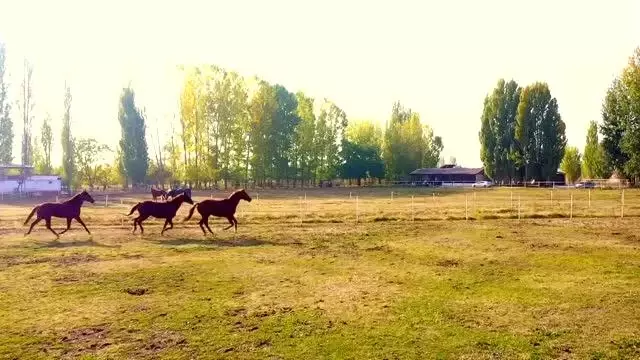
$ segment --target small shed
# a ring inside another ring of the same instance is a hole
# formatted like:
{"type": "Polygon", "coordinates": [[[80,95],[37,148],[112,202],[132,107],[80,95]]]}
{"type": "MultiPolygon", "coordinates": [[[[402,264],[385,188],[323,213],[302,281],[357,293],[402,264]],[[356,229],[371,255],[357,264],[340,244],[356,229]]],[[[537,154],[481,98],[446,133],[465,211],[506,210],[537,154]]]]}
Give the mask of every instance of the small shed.
{"type": "Polygon", "coordinates": [[[438,168],[425,168],[417,169],[410,173],[412,181],[417,182],[423,182],[435,184],[450,183],[473,183],[487,180],[483,168],[473,168],[457,167],[453,165],[445,165],[438,168]]]}

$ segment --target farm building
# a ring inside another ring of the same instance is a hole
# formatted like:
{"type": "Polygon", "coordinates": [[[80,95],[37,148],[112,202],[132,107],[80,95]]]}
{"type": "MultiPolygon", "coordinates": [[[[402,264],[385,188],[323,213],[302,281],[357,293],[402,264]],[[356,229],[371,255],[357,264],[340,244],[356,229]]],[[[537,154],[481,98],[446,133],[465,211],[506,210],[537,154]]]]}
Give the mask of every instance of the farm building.
{"type": "Polygon", "coordinates": [[[487,180],[483,168],[472,168],[456,167],[453,165],[445,165],[439,168],[427,168],[417,169],[410,173],[411,179],[414,182],[435,184],[452,183],[475,183],[475,182],[487,180]]]}
{"type": "Polygon", "coordinates": [[[29,194],[60,193],[62,186],[62,181],[60,177],[56,175],[32,175],[33,167],[31,166],[15,165],[10,164],[6,165],[0,165],[0,194],[24,193],[29,194]]]}

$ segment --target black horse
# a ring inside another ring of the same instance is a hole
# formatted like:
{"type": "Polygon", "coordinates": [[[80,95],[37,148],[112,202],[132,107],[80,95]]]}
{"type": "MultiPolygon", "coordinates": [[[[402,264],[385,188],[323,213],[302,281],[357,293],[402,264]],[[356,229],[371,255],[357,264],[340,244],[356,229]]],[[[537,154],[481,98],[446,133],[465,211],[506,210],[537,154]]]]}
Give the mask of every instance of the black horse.
{"type": "Polygon", "coordinates": [[[190,198],[192,197],[191,188],[179,188],[175,189],[172,189],[167,192],[166,197],[167,199],[171,198],[172,199],[181,194],[184,194],[190,198]]]}

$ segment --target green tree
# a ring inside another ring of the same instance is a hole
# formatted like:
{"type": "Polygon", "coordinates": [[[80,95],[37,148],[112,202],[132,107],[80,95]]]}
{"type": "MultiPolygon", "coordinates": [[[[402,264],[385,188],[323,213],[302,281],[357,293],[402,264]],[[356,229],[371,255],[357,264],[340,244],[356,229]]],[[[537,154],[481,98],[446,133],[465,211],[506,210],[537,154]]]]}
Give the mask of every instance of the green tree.
{"type": "Polygon", "coordinates": [[[626,99],[625,90],[620,79],[616,79],[608,90],[604,100],[602,112],[603,122],[601,129],[603,136],[602,144],[605,154],[605,159],[608,166],[622,174],[626,174],[624,167],[628,160],[629,156],[622,149],[621,145],[627,122],[626,118],[629,112],[628,105],[626,99]]]}
{"type": "Polygon", "coordinates": [[[359,186],[361,185],[361,179],[374,178],[379,179],[384,177],[384,163],[381,156],[382,150],[382,131],[370,121],[359,121],[349,123],[346,130],[345,140],[342,147],[342,156],[344,160],[341,168],[340,175],[346,179],[356,179],[359,186]]]}
{"type": "Polygon", "coordinates": [[[538,82],[526,87],[522,91],[518,107],[515,132],[518,145],[517,164],[525,167],[525,180],[531,178],[549,180],[556,172],[564,154],[566,144],[565,125],[560,116],[556,99],[552,97],[547,84],[538,82]]]}
{"type": "Polygon", "coordinates": [[[603,107],[603,124],[602,128],[603,138],[603,144],[609,165],[635,182],[640,176],[640,108],[637,104],[640,104],[640,47],[638,47],[630,58],[627,66],[623,69],[622,73],[615,81],[607,93],[603,107]]]}
{"type": "Polygon", "coordinates": [[[603,147],[599,141],[598,136],[598,126],[595,121],[591,121],[587,132],[586,143],[584,151],[581,173],[583,178],[590,179],[601,179],[609,176],[610,172],[606,164],[605,155],[603,147]]]}
{"type": "Polygon", "coordinates": [[[108,146],[101,144],[96,140],[92,138],[80,138],[75,141],[74,152],[76,156],[76,162],[78,170],[78,176],[80,181],[84,184],[89,185],[90,188],[93,189],[98,180],[99,165],[103,160],[104,153],[109,150],[108,146]]]}
{"type": "Polygon", "coordinates": [[[253,94],[249,103],[249,124],[246,154],[245,173],[245,177],[248,177],[249,168],[252,168],[252,178],[263,187],[267,180],[273,177],[272,166],[274,142],[271,136],[271,131],[277,107],[276,93],[274,88],[264,81],[258,81],[257,87],[253,94]]]}
{"type": "Polygon", "coordinates": [[[289,179],[294,175],[295,167],[294,168],[295,158],[292,152],[294,148],[296,129],[300,121],[297,112],[298,105],[296,95],[290,92],[282,85],[274,85],[276,100],[276,110],[272,122],[271,134],[273,149],[272,153],[274,166],[273,175],[276,180],[284,180],[288,183],[289,179]]]}
{"type": "Polygon", "coordinates": [[[33,165],[33,158],[32,154],[33,150],[32,133],[33,110],[34,106],[33,93],[33,85],[32,81],[33,69],[32,65],[25,59],[24,62],[24,69],[22,82],[21,86],[22,94],[21,102],[19,104],[23,117],[23,129],[22,152],[22,165],[33,165]]]}
{"type": "Polygon", "coordinates": [[[51,118],[48,113],[43,122],[41,129],[41,140],[43,152],[44,173],[51,173],[52,169],[51,158],[51,154],[53,139],[53,135],[51,125],[51,118]]]}
{"type": "Polygon", "coordinates": [[[299,91],[296,95],[298,105],[297,110],[297,115],[301,121],[296,128],[295,141],[296,146],[294,150],[296,154],[296,160],[301,186],[312,179],[312,175],[315,169],[318,155],[314,153],[314,139],[316,127],[316,117],[313,110],[313,104],[314,100],[299,91]]]}
{"type": "Polygon", "coordinates": [[[575,147],[570,146],[566,148],[560,167],[565,174],[566,182],[571,184],[576,182],[580,178],[581,174],[581,156],[578,149],[575,147]]]}
{"type": "Polygon", "coordinates": [[[117,169],[118,168],[108,164],[103,164],[97,166],[95,170],[95,178],[98,185],[102,187],[103,191],[109,186],[113,185],[117,185],[120,180],[120,176],[117,169]]]}
{"type": "Polygon", "coordinates": [[[10,164],[13,160],[12,150],[13,144],[13,123],[10,114],[11,108],[7,89],[8,87],[5,79],[6,69],[6,48],[4,43],[0,42],[0,164],[10,164]]]}
{"type": "Polygon", "coordinates": [[[514,161],[514,151],[516,151],[515,134],[517,109],[520,101],[521,89],[514,80],[507,82],[500,78],[492,93],[485,97],[481,121],[481,129],[479,135],[481,147],[481,157],[487,176],[495,181],[503,181],[510,182],[516,175],[516,165],[514,161]]]}
{"type": "Polygon", "coordinates": [[[32,139],[33,143],[31,146],[32,152],[32,162],[36,174],[48,174],[47,167],[45,163],[45,158],[42,150],[39,145],[39,140],[37,136],[32,139]]]}
{"type": "Polygon", "coordinates": [[[434,135],[432,129],[428,126],[422,124],[419,114],[404,108],[398,101],[393,105],[391,118],[384,135],[383,150],[383,157],[385,165],[386,178],[396,180],[406,176],[415,169],[426,166],[431,167],[436,165],[443,147],[443,143],[441,138],[434,135]]]}
{"type": "Polygon", "coordinates": [[[332,102],[325,99],[317,119],[314,141],[315,153],[317,157],[314,178],[321,180],[328,180],[336,177],[342,162],[341,155],[341,145],[345,137],[345,130],[348,124],[346,113],[332,102]]]}
{"type": "Polygon", "coordinates": [[[75,165],[74,142],[71,132],[71,119],[70,114],[72,97],[69,86],[65,84],[64,112],[62,122],[63,124],[61,136],[61,142],[63,154],[62,164],[65,183],[72,188],[75,178],[75,165]]]}
{"type": "Polygon", "coordinates": [[[129,87],[123,89],[120,99],[118,117],[122,131],[122,137],[120,141],[120,147],[122,151],[124,169],[126,174],[132,181],[134,185],[144,183],[149,165],[148,150],[145,134],[146,130],[144,117],[136,106],[135,101],[135,92],[129,87]]]}

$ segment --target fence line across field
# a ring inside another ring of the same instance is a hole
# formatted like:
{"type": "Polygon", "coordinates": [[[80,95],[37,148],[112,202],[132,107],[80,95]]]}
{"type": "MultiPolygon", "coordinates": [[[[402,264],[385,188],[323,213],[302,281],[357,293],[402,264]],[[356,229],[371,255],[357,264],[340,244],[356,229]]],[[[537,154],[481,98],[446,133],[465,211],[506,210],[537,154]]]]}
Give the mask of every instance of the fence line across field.
{"type": "MultiPolygon", "coordinates": [[[[348,213],[342,205],[354,201],[354,222],[362,222],[362,216],[367,217],[381,218],[387,215],[396,220],[415,221],[423,216],[432,219],[455,219],[456,206],[455,195],[446,195],[452,197],[443,204],[438,204],[434,201],[416,202],[416,195],[402,195],[394,193],[393,206],[387,208],[383,206],[385,202],[383,198],[374,196],[362,198],[350,192],[342,201],[332,196],[326,200],[321,197],[310,198],[305,194],[299,197],[299,204],[298,215],[301,222],[314,218],[342,216],[348,221],[348,213]]],[[[608,208],[613,200],[609,196],[600,199],[589,190],[584,192],[584,198],[577,199],[573,193],[565,194],[569,196],[556,197],[554,202],[545,204],[544,199],[530,194],[518,194],[517,205],[511,207],[518,219],[530,217],[543,217],[544,213],[549,213],[546,217],[566,217],[570,219],[577,217],[587,218],[592,217],[617,216],[618,209],[608,213],[608,208]],[[599,214],[589,213],[590,208],[600,212],[599,214]]],[[[460,209],[465,220],[477,218],[483,219],[483,212],[487,219],[500,218],[509,218],[509,216],[492,216],[491,211],[498,211],[499,214],[504,213],[497,205],[499,198],[495,197],[491,198],[484,204],[482,194],[475,192],[471,194],[465,193],[464,199],[460,199],[460,209]]],[[[244,206],[244,216],[249,218],[278,213],[286,217],[290,210],[286,205],[286,200],[276,196],[273,200],[263,197],[263,201],[267,202],[259,209],[250,205],[244,206]],[[285,203],[275,208],[270,207],[268,203],[280,201],[285,203]]],[[[625,206],[624,193],[621,192],[619,203],[619,217],[625,217],[625,206]]],[[[512,204],[514,195],[512,191],[508,196],[512,204]]],[[[436,198],[436,194],[432,193],[429,197],[436,198]]]]}
{"type": "MultiPolygon", "coordinates": [[[[256,194],[252,203],[240,203],[238,214],[244,221],[259,221],[277,218],[297,218],[299,223],[310,221],[320,221],[324,218],[342,222],[410,221],[427,220],[521,219],[542,217],[555,218],[565,218],[617,217],[640,216],[640,206],[634,205],[640,203],[640,191],[577,189],[523,190],[515,189],[496,194],[491,190],[482,189],[476,190],[429,192],[393,191],[390,197],[386,197],[382,194],[368,194],[364,191],[351,191],[340,194],[314,194],[310,195],[306,192],[299,192],[297,208],[291,201],[296,198],[282,195],[256,194]],[[545,191],[549,191],[549,197],[545,196],[545,191]]],[[[106,194],[102,203],[96,197],[96,205],[108,208],[128,208],[142,199],[132,194],[114,195],[106,194]]],[[[194,202],[203,197],[195,195],[194,202]]],[[[56,201],[66,200],[56,196],[56,201]]]]}

